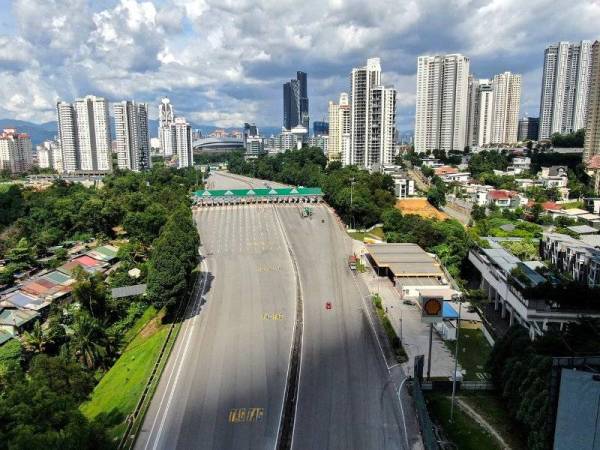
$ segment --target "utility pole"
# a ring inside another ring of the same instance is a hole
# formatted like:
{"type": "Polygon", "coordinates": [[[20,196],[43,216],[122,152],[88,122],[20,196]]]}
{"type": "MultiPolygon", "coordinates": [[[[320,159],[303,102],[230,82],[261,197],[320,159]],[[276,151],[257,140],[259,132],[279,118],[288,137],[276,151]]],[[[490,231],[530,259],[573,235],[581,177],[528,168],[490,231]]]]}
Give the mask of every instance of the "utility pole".
{"type": "Polygon", "coordinates": [[[454,409],[456,388],[457,368],[458,360],[459,346],[460,326],[461,318],[462,301],[459,302],[459,308],[457,324],[457,331],[455,349],[455,361],[453,381],[452,392],[451,407],[450,422],[454,421],[453,420],[453,415],[454,409]]]}
{"type": "Polygon", "coordinates": [[[356,178],[352,177],[350,179],[351,188],[350,203],[351,220],[352,224],[351,223],[352,228],[354,228],[353,217],[353,186],[356,178]]]}
{"type": "Polygon", "coordinates": [[[430,323],[429,338],[429,346],[428,359],[427,380],[430,381],[431,377],[431,365],[432,345],[433,327],[433,323],[430,323]]]}

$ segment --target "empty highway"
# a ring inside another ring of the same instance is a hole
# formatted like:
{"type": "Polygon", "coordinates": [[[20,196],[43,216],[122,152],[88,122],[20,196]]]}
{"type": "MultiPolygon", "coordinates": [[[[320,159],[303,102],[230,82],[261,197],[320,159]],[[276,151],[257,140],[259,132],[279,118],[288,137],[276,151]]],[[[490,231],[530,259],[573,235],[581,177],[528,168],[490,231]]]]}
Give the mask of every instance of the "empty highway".
{"type": "MultiPolygon", "coordinates": [[[[235,205],[200,208],[194,212],[202,243],[205,292],[191,307],[153,399],[136,444],[136,449],[272,449],[276,447],[286,391],[298,288],[303,302],[302,349],[292,439],[292,449],[403,449],[404,437],[399,407],[385,361],[365,315],[364,301],[346,264],[351,242],[326,206],[314,205],[312,218],[301,218],[300,205],[264,205],[235,205]]],[[[214,189],[263,187],[263,181],[216,172],[207,181],[214,189]]],[[[274,188],[283,185],[267,182],[274,188]]]]}

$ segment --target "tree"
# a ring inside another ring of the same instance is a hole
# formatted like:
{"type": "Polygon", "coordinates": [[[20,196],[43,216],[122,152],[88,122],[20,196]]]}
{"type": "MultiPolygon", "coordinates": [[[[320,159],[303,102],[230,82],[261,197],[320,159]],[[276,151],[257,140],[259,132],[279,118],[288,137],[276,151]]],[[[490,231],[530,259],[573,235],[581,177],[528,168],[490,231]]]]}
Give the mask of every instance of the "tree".
{"type": "Polygon", "coordinates": [[[92,317],[99,319],[105,319],[107,312],[107,301],[108,295],[107,288],[102,275],[100,273],[90,274],[81,269],[77,269],[75,274],[76,282],[73,288],[72,293],[73,299],[81,305],[83,309],[90,313],[92,317]]]}
{"type": "Polygon", "coordinates": [[[41,353],[45,352],[47,346],[53,342],[53,338],[48,331],[42,329],[41,323],[38,319],[34,325],[31,332],[27,331],[24,332],[22,338],[22,343],[25,350],[31,353],[41,353]]]}
{"type": "Polygon", "coordinates": [[[433,186],[428,189],[427,195],[427,199],[434,207],[438,208],[446,204],[445,191],[438,186],[433,186]]]}
{"type": "Polygon", "coordinates": [[[478,221],[486,218],[486,206],[474,205],[471,212],[471,217],[474,221],[478,221]]]}
{"type": "Polygon", "coordinates": [[[102,365],[107,354],[107,344],[105,331],[100,322],[84,311],[80,311],[76,316],[72,328],[73,333],[69,345],[73,356],[82,364],[90,369],[94,369],[102,365]]]}

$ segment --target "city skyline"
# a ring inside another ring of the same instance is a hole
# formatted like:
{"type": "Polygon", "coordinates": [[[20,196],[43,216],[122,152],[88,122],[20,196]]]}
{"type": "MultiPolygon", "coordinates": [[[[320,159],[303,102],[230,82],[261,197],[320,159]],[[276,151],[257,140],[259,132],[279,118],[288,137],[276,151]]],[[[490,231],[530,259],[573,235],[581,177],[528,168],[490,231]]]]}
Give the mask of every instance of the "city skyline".
{"type": "MultiPolygon", "coordinates": [[[[478,78],[491,78],[498,73],[509,71],[523,75],[521,115],[538,116],[544,48],[561,40],[576,42],[582,39],[596,39],[594,25],[600,17],[600,7],[593,4],[563,3],[564,21],[578,21],[577,26],[549,25],[542,30],[528,25],[523,18],[531,8],[540,20],[561,5],[529,5],[506,2],[501,5],[458,6],[452,12],[447,29],[435,25],[449,18],[439,6],[407,5],[377,2],[362,9],[335,5],[316,8],[307,3],[285,23],[273,23],[282,33],[244,27],[253,20],[269,20],[287,5],[262,5],[250,9],[241,4],[226,7],[205,3],[116,1],[94,3],[79,1],[76,8],[68,8],[59,0],[48,2],[1,2],[7,11],[0,43],[7,50],[0,64],[1,93],[6,100],[0,109],[0,117],[38,122],[53,120],[53,106],[58,98],[75,98],[90,94],[102,96],[112,103],[126,97],[156,105],[162,96],[168,95],[190,122],[240,128],[246,120],[263,127],[281,124],[281,83],[300,68],[311,76],[311,118],[326,118],[328,102],[346,89],[348,71],[375,55],[387,62],[383,84],[393,84],[398,91],[397,128],[402,131],[414,128],[416,77],[415,61],[420,54],[461,53],[471,58],[471,72],[478,78]]],[[[151,109],[149,119],[157,119],[157,110],[151,109]]]]}

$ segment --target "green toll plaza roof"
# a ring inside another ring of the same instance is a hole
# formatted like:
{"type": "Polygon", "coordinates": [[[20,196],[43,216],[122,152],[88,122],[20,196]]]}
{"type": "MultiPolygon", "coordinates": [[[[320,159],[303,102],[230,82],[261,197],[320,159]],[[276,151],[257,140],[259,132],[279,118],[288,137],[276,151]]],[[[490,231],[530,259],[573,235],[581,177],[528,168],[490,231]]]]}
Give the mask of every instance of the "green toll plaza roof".
{"type": "Polygon", "coordinates": [[[260,197],[283,196],[322,196],[323,194],[321,188],[292,187],[290,188],[271,188],[235,189],[213,190],[199,190],[194,193],[195,196],[204,198],[221,197],[260,197]]]}

